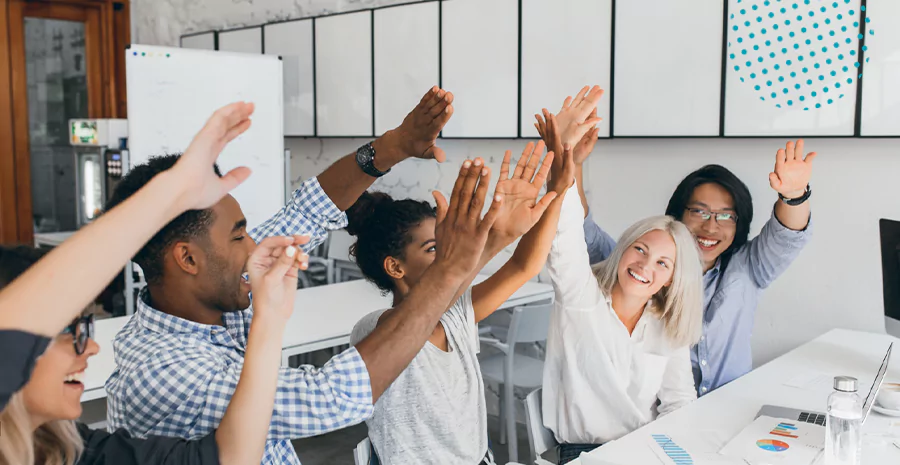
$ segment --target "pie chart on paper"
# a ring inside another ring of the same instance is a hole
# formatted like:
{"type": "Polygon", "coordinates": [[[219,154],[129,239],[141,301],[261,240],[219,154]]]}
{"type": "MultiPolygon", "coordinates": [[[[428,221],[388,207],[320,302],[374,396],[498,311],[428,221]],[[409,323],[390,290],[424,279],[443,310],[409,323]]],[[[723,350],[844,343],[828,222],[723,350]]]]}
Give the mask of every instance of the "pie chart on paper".
{"type": "Polygon", "coordinates": [[[781,441],[768,439],[758,440],[756,444],[761,449],[773,452],[782,452],[789,449],[790,446],[786,443],[781,441]]]}

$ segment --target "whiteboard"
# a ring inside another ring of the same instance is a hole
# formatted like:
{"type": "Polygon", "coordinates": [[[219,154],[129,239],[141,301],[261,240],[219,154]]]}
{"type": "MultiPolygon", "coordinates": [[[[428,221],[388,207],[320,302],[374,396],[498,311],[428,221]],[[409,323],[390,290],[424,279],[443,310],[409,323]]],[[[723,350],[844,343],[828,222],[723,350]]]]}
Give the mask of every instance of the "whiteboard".
{"type": "Polygon", "coordinates": [[[564,1],[522,0],[522,100],[521,131],[522,137],[539,137],[534,125],[534,115],[544,107],[556,114],[566,96],[573,95],[586,85],[599,85],[606,91],[598,107],[598,111],[603,120],[599,126],[599,137],[609,137],[609,126],[611,43],[612,0],[570,0],[564,1]],[[549,63],[566,63],[570,65],[563,69],[549,63]],[[548,31],[568,31],[564,34],[548,34],[548,31]]]}
{"type": "Polygon", "coordinates": [[[218,50],[223,51],[262,54],[262,27],[253,27],[251,28],[239,29],[228,31],[224,31],[218,32],[218,50]]]}
{"type": "Polygon", "coordinates": [[[428,90],[439,83],[439,2],[424,3],[379,9],[374,11],[375,107],[375,120],[376,136],[398,126],[428,90]]]}
{"type": "Polygon", "coordinates": [[[314,122],[314,88],[312,19],[264,25],[265,54],[280,55],[283,61],[284,80],[284,136],[313,136],[315,131],[314,122]]]}
{"type": "Polygon", "coordinates": [[[285,167],[282,110],[282,63],[277,57],[138,45],[132,45],[126,52],[126,73],[130,166],[144,163],[152,156],[182,152],[216,109],[235,101],[250,101],[256,105],[250,129],[227,146],[217,161],[223,173],[236,166],[249,166],[253,172],[252,176],[231,193],[240,203],[250,228],[260,224],[283,207],[285,195],[285,167]]]}
{"type": "Polygon", "coordinates": [[[895,0],[867,0],[867,17],[872,21],[867,24],[865,43],[869,48],[866,52],[867,61],[863,67],[863,86],[861,136],[900,136],[900,68],[900,27],[900,3],[895,0]]]}
{"type": "Polygon", "coordinates": [[[721,96],[721,69],[724,4],[721,0],[639,0],[616,2],[615,75],[613,128],[615,136],[719,136],[721,96]]]}
{"type": "Polygon", "coordinates": [[[373,136],[372,59],[371,10],[355,13],[337,15],[315,19],[316,75],[316,114],[317,136],[373,136]]]}
{"type": "Polygon", "coordinates": [[[832,2],[823,1],[785,3],[742,2],[730,0],[728,21],[725,115],[725,136],[849,136],[854,134],[858,72],[853,63],[857,60],[858,38],[859,0],[832,2]]]}
{"type": "Polygon", "coordinates": [[[184,48],[214,50],[216,49],[215,39],[217,33],[213,32],[207,32],[209,33],[204,33],[182,36],[180,40],[180,46],[184,48]]]}
{"type": "Polygon", "coordinates": [[[453,116],[443,130],[443,137],[518,137],[518,0],[454,0],[442,2],[442,87],[455,94],[453,116]]]}

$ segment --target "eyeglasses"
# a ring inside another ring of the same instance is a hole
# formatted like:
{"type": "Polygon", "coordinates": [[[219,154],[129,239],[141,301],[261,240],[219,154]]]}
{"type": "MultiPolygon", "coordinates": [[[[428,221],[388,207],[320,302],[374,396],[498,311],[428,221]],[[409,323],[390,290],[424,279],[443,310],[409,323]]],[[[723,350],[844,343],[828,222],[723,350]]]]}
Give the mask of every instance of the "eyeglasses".
{"type": "Polygon", "coordinates": [[[73,336],[74,348],[77,355],[82,355],[86,349],[89,340],[94,333],[94,314],[77,317],[70,325],[63,330],[60,334],[72,334],[73,336]]]}
{"type": "Polygon", "coordinates": [[[705,222],[714,217],[716,221],[720,226],[727,227],[736,227],[737,215],[730,212],[715,212],[697,208],[685,208],[691,218],[695,220],[705,222]]]}

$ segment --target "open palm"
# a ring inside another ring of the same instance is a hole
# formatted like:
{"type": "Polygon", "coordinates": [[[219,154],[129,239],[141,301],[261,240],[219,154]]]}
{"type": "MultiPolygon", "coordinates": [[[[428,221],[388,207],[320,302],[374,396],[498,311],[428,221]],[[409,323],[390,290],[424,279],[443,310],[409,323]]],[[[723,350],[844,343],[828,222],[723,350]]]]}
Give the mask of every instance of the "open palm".
{"type": "Polygon", "coordinates": [[[779,149],[776,155],[776,162],[774,172],[770,173],[769,178],[771,187],[786,198],[796,198],[802,195],[810,181],[813,160],[816,156],[815,151],[803,156],[804,142],[801,138],[796,143],[789,141],[784,149],[779,149]]]}
{"type": "Polygon", "coordinates": [[[501,168],[500,177],[494,194],[503,197],[503,203],[490,233],[503,237],[510,242],[528,232],[541,217],[548,206],[556,196],[555,192],[549,193],[539,200],[539,195],[549,173],[554,154],[549,151],[542,163],[540,159],[545,144],[541,141],[536,144],[529,142],[517,163],[512,178],[509,174],[511,151],[506,151],[501,168]]]}

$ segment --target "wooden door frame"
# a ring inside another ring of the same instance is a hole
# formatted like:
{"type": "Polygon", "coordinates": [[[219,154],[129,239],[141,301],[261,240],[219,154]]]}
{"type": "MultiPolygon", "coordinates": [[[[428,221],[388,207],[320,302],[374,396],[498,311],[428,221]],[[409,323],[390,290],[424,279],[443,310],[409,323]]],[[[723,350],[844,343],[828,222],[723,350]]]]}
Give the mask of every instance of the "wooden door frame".
{"type": "Polygon", "coordinates": [[[89,92],[88,115],[92,118],[126,118],[124,51],[130,40],[130,6],[128,0],[0,0],[0,26],[5,25],[6,34],[0,34],[0,243],[31,243],[33,239],[28,107],[27,102],[27,78],[24,66],[24,16],[63,19],[85,22],[85,47],[87,56],[100,56],[99,60],[86,60],[89,92]]]}

